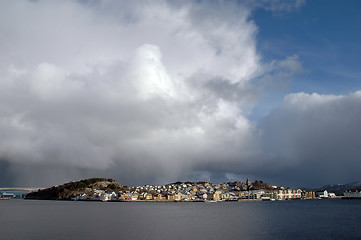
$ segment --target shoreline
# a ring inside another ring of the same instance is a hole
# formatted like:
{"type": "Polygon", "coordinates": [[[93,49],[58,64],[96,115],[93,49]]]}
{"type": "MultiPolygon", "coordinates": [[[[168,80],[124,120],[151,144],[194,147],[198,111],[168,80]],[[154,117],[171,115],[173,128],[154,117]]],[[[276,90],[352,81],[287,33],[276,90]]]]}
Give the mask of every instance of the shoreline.
{"type": "MultiPolygon", "coordinates": [[[[355,200],[361,200],[361,198],[349,198],[339,197],[337,198],[330,198],[316,199],[318,198],[312,199],[287,199],[279,200],[273,199],[275,200],[254,199],[248,199],[226,200],[178,200],[180,201],[174,200],[170,201],[166,200],[107,200],[109,201],[95,200],[90,199],[82,200],[60,199],[22,199],[25,200],[31,200],[50,201],[58,201],[89,202],[122,202],[124,203],[131,202],[146,203],[144,202],[157,203],[179,203],[183,202],[188,203],[207,203],[238,202],[271,202],[284,201],[305,200],[323,200],[327,199],[332,200],[336,199],[355,200]]],[[[6,200],[4,199],[0,199],[1,200],[6,200]]]]}

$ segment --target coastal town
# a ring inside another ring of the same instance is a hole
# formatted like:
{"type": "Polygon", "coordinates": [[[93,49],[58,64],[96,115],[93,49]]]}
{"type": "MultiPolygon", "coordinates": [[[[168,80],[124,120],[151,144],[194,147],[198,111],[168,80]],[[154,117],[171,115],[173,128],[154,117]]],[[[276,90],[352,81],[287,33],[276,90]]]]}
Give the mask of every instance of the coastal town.
{"type": "Polygon", "coordinates": [[[202,181],[198,182],[180,182],[164,185],[149,185],[133,187],[128,190],[116,192],[107,192],[103,190],[97,190],[93,189],[93,195],[89,196],[85,193],[77,196],[72,200],[89,200],[112,201],[179,201],[192,202],[214,201],[267,200],[273,201],[276,200],[301,199],[302,197],[311,198],[315,198],[316,194],[308,193],[304,195],[302,189],[294,189],[275,186],[270,186],[260,181],[252,183],[248,178],[246,182],[231,182],[219,184],[214,184],[202,181]]]}
{"type": "Polygon", "coordinates": [[[237,181],[213,184],[205,181],[191,182],[176,182],[164,185],[148,185],[132,187],[124,186],[111,179],[97,178],[93,178],[65,184],[24,194],[19,195],[11,192],[0,191],[0,198],[4,199],[17,198],[49,200],[99,201],[140,202],[213,202],[236,201],[273,201],[303,199],[314,199],[343,198],[348,199],[361,198],[361,191],[357,189],[347,190],[341,195],[330,192],[326,190],[305,190],[298,188],[292,188],[270,185],[261,181],[257,181],[252,182],[249,178],[245,181],[237,181]]]}
{"type": "Polygon", "coordinates": [[[246,182],[231,182],[220,184],[214,184],[202,181],[200,182],[180,182],[164,185],[147,185],[134,187],[128,190],[116,192],[107,192],[104,190],[97,190],[93,189],[93,194],[90,196],[84,193],[71,199],[74,200],[87,200],[110,201],[145,201],[198,202],[210,202],[233,201],[271,201],[282,200],[305,199],[328,198],[336,198],[337,196],[333,193],[329,193],[326,191],[320,192],[308,191],[304,191],[301,189],[297,189],[275,186],[271,186],[260,181],[251,182],[249,177],[246,182]]]}

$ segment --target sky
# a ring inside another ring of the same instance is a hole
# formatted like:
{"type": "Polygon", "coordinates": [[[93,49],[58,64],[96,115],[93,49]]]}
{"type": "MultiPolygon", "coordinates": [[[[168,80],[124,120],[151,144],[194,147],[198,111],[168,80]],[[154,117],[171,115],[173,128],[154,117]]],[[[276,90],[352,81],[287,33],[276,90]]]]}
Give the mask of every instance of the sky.
{"type": "Polygon", "coordinates": [[[159,0],[155,1],[75,0],[56,1],[28,0],[10,1],[0,0],[0,186],[44,187],[91,177],[107,177],[129,186],[149,184],[163,184],[175,181],[202,180],[214,182],[243,181],[248,177],[283,186],[300,187],[317,187],[322,185],[360,181],[361,153],[361,132],[358,127],[361,120],[361,3],[355,0],[345,1],[298,0],[292,1],[277,0],[235,1],[208,0],[193,1],[159,0]]]}

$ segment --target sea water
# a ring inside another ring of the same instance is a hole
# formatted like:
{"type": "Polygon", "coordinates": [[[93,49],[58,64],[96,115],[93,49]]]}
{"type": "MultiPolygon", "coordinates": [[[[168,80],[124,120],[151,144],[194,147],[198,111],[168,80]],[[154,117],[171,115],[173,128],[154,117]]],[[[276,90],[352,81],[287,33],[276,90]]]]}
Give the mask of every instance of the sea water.
{"type": "Polygon", "coordinates": [[[361,239],[361,200],[352,200],[331,199],[327,200],[303,200],[264,202],[242,202],[190,203],[154,202],[91,202],[16,200],[0,200],[0,239],[8,240],[75,239],[135,239],[139,240],[144,239],[207,239],[241,239],[245,240],[266,239],[361,239]]]}

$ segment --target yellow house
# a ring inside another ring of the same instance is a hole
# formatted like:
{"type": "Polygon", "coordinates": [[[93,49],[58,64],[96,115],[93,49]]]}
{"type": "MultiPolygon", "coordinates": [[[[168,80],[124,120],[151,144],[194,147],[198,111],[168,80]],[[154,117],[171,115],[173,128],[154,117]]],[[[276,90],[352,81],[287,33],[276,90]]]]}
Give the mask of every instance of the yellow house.
{"type": "Polygon", "coordinates": [[[180,201],[184,199],[183,194],[179,193],[178,193],[174,195],[174,200],[176,201],[180,201]]]}
{"type": "Polygon", "coordinates": [[[149,193],[148,192],[145,196],[145,199],[148,200],[153,200],[153,195],[149,193]]]}
{"type": "Polygon", "coordinates": [[[213,200],[220,200],[221,198],[220,194],[217,192],[213,194],[213,200]]]}
{"type": "Polygon", "coordinates": [[[168,194],[167,196],[167,200],[170,201],[175,201],[175,196],[172,194],[168,194]]]}

